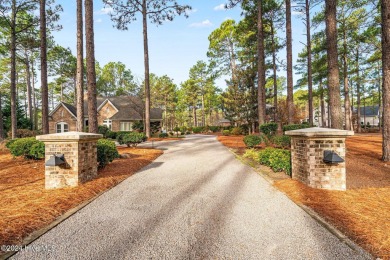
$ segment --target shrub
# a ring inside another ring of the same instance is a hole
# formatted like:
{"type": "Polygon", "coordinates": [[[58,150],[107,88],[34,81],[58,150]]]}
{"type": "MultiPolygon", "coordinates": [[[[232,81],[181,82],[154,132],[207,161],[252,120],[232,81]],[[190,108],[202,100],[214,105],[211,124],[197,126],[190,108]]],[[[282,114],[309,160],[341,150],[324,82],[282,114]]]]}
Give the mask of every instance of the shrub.
{"type": "Polygon", "coordinates": [[[117,137],[117,132],[111,131],[109,130],[106,134],[106,138],[111,139],[116,139],[117,137]]]}
{"type": "Polygon", "coordinates": [[[175,134],[171,131],[170,133],[169,131],[169,135],[172,136],[175,134]]]}
{"type": "Polygon", "coordinates": [[[37,159],[44,159],[45,157],[45,146],[43,142],[37,141],[36,143],[31,146],[29,154],[32,158],[37,159]]]}
{"type": "Polygon", "coordinates": [[[247,135],[249,136],[245,136],[243,142],[244,140],[245,145],[250,148],[252,148],[258,145],[262,142],[262,140],[261,136],[255,135],[247,135]]]}
{"type": "Polygon", "coordinates": [[[10,146],[17,140],[19,139],[10,139],[10,140],[6,142],[5,146],[9,149],[10,149],[10,146]]]}
{"type": "Polygon", "coordinates": [[[159,138],[167,138],[168,136],[168,134],[166,133],[160,133],[159,136],[159,138]]]}
{"type": "Polygon", "coordinates": [[[182,126],[180,129],[181,132],[183,133],[187,132],[187,127],[186,126],[182,126]]]}
{"type": "Polygon", "coordinates": [[[104,138],[107,138],[107,136],[106,136],[108,131],[110,131],[108,127],[104,125],[100,125],[99,127],[98,125],[98,133],[103,135],[104,138]]]}
{"type": "Polygon", "coordinates": [[[220,129],[220,127],[218,126],[209,126],[209,130],[213,132],[214,133],[219,131],[220,129]]]}
{"type": "Polygon", "coordinates": [[[103,168],[115,159],[120,157],[116,147],[115,143],[106,139],[99,139],[97,143],[97,156],[98,166],[100,169],[103,168]]]}
{"type": "Polygon", "coordinates": [[[131,147],[136,147],[138,144],[143,142],[146,141],[147,138],[145,134],[143,133],[132,132],[130,133],[124,134],[122,137],[122,143],[119,144],[126,144],[128,147],[133,146],[131,147]]]}
{"type": "Polygon", "coordinates": [[[22,138],[16,139],[9,144],[8,148],[13,156],[23,156],[27,159],[40,159],[44,157],[44,143],[35,139],[34,137],[29,137],[27,138],[22,138]]]}
{"type": "Polygon", "coordinates": [[[187,135],[191,134],[191,132],[187,131],[186,134],[187,135]]]}
{"type": "Polygon", "coordinates": [[[304,123],[302,124],[296,124],[284,125],[283,128],[283,132],[288,131],[307,128],[311,127],[308,125],[310,124],[304,123]]]}
{"type": "Polygon", "coordinates": [[[177,125],[173,130],[176,132],[176,133],[177,138],[180,134],[181,135],[180,129],[177,125]]]}
{"type": "Polygon", "coordinates": [[[202,127],[193,127],[193,133],[199,133],[203,132],[204,128],[202,127]]]}
{"type": "Polygon", "coordinates": [[[258,155],[258,159],[259,163],[265,165],[270,166],[270,158],[272,153],[275,148],[272,148],[268,147],[263,150],[259,151],[258,155]]]}
{"type": "Polygon", "coordinates": [[[258,159],[261,164],[266,165],[272,168],[272,170],[277,171],[283,171],[287,173],[285,174],[291,175],[291,158],[290,151],[281,149],[271,148],[267,148],[263,150],[261,150],[258,154],[258,159]]]}
{"type": "Polygon", "coordinates": [[[119,131],[117,132],[116,133],[116,139],[119,144],[123,144],[123,137],[125,134],[132,133],[129,131],[119,131]]]}
{"type": "Polygon", "coordinates": [[[242,129],[239,127],[234,127],[231,131],[230,133],[233,135],[241,135],[242,133],[242,129]]]}
{"type": "Polygon", "coordinates": [[[285,148],[289,148],[291,143],[291,139],[290,136],[280,135],[282,136],[277,135],[279,136],[273,136],[271,140],[272,142],[275,146],[285,148]]]}
{"type": "Polygon", "coordinates": [[[286,174],[291,175],[291,158],[290,151],[285,150],[281,149],[274,149],[274,150],[271,154],[269,161],[269,165],[275,172],[278,171],[284,171],[286,174]]]}
{"type": "Polygon", "coordinates": [[[254,149],[247,149],[244,154],[243,157],[252,159],[256,161],[258,161],[258,157],[259,155],[258,151],[257,151],[254,149]]]}
{"type": "Polygon", "coordinates": [[[224,136],[229,136],[230,135],[230,131],[228,130],[223,130],[222,133],[224,136]]]}
{"type": "Polygon", "coordinates": [[[142,121],[136,121],[134,122],[133,122],[132,126],[132,130],[136,131],[141,132],[144,130],[144,125],[142,121]]]}
{"type": "Polygon", "coordinates": [[[266,135],[267,136],[271,136],[275,134],[277,130],[278,126],[276,123],[266,123],[268,124],[263,124],[259,126],[260,131],[266,135]]]}
{"type": "MultiPolygon", "coordinates": [[[[34,131],[29,129],[17,129],[15,138],[19,138],[34,137],[40,133],[38,131],[34,131]]],[[[7,136],[10,137],[12,136],[11,129],[9,132],[8,130],[7,136]]]]}

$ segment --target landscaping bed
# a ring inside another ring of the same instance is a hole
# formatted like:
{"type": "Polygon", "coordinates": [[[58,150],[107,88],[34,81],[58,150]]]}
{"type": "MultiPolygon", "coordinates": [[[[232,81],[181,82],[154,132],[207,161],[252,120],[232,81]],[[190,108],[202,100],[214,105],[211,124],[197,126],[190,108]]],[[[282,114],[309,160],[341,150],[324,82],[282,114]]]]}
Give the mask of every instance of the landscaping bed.
{"type": "Polygon", "coordinates": [[[115,160],[103,169],[98,172],[98,177],[77,187],[52,190],[45,190],[44,177],[44,161],[26,160],[22,158],[14,158],[10,153],[3,150],[0,151],[0,195],[1,199],[0,218],[0,245],[15,245],[21,243],[24,237],[33,232],[44,227],[69,210],[93,198],[99,194],[116,185],[153,161],[164,152],[154,149],[128,148],[118,148],[121,158],[115,160]]]}
{"type": "MultiPolygon", "coordinates": [[[[308,206],[330,223],[336,227],[361,246],[375,256],[386,259],[390,259],[390,163],[385,163],[381,161],[381,149],[382,139],[380,134],[362,134],[347,138],[346,146],[347,146],[346,162],[347,178],[347,191],[331,191],[311,188],[297,181],[286,177],[284,173],[265,174],[274,182],[274,186],[285,193],[296,203],[308,206]]],[[[240,156],[245,150],[245,145],[243,141],[243,136],[221,136],[217,138],[221,143],[230,148],[240,156]]],[[[250,165],[257,168],[264,167],[255,164],[251,161],[250,165]]]]}

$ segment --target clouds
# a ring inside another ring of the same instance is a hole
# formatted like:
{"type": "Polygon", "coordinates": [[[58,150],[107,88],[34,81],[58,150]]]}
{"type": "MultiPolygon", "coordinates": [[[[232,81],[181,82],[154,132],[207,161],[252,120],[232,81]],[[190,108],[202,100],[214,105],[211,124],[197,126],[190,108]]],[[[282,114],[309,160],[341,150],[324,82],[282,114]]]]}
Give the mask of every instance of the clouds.
{"type": "Polygon", "coordinates": [[[96,13],[102,15],[111,14],[113,11],[114,10],[110,7],[105,7],[101,9],[96,13]]]}
{"type": "Polygon", "coordinates": [[[198,23],[193,23],[188,26],[192,27],[199,28],[206,27],[210,27],[214,25],[210,22],[211,21],[207,19],[203,21],[198,23]]]}
{"type": "Polygon", "coordinates": [[[222,11],[226,10],[225,5],[226,4],[221,4],[219,5],[214,7],[214,10],[217,11],[222,11]]]}

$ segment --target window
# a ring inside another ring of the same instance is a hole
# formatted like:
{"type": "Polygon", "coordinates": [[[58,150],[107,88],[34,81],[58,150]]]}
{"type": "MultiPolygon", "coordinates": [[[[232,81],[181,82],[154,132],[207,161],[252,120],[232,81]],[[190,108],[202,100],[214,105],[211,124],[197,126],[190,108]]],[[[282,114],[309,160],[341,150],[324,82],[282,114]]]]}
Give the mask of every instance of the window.
{"type": "Polygon", "coordinates": [[[59,122],[60,123],[57,123],[56,127],[56,131],[57,133],[61,133],[68,132],[69,131],[69,127],[67,123],[63,122],[59,122]]]}
{"type": "Polygon", "coordinates": [[[112,128],[112,120],[107,119],[103,121],[103,125],[107,126],[107,128],[111,130],[112,128]]]}
{"type": "Polygon", "coordinates": [[[132,129],[132,122],[121,122],[120,125],[120,131],[131,131],[132,129]]]}

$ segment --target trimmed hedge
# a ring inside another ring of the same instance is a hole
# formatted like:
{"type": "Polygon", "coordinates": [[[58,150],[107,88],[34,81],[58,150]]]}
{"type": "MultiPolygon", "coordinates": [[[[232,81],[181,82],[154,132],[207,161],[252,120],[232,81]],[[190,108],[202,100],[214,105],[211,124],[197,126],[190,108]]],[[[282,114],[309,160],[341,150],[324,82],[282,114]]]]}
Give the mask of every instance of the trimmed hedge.
{"type": "Polygon", "coordinates": [[[230,135],[230,131],[228,130],[223,130],[222,133],[224,136],[229,136],[230,135]]]}
{"type": "Polygon", "coordinates": [[[282,135],[276,135],[271,138],[272,143],[277,147],[285,148],[289,148],[291,144],[291,140],[290,136],[282,135]]]}
{"type": "Polygon", "coordinates": [[[204,131],[204,127],[193,127],[192,131],[194,132],[192,133],[200,133],[204,131]]]}
{"type": "Polygon", "coordinates": [[[305,123],[301,124],[296,124],[284,125],[283,128],[283,132],[288,131],[300,129],[309,128],[310,126],[309,124],[305,123]]]}
{"type": "Polygon", "coordinates": [[[213,132],[214,133],[219,131],[220,129],[220,127],[218,126],[209,126],[209,130],[213,132]]]}
{"type": "MultiPolygon", "coordinates": [[[[17,129],[15,138],[19,138],[34,137],[41,133],[38,131],[36,131],[28,129],[17,129]]],[[[11,137],[12,134],[10,129],[7,134],[8,137],[11,137]]]]}
{"type": "Polygon", "coordinates": [[[267,148],[265,149],[260,151],[258,157],[258,161],[262,164],[270,167],[275,171],[284,171],[286,174],[291,175],[291,155],[290,151],[281,149],[273,148],[267,148]]]}
{"type": "Polygon", "coordinates": [[[252,148],[258,145],[262,142],[262,140],[261,136],[257,135],[248,135],[246,136],[245,136],[243,140],[245,144],[248,148],[252,148]]]}
{"type": "Polygon", "coordinates": [[[120,157],[116,147],[115,143],[106,139],[99,139],[97,143],[97,158],[99,170],[103,168],[115,159],[120,157]]]}
{"type": "Polygon", "coordinates": [[[123,144],[123,137],[125,134],[132,133],[129,131],[119,131],[117,132],[116,133],[116,139],[119,144],[123,144]]]}
{"type": "Polygon", "coordinates": [[[7,143],[6,146],[10,151],[13,156],[24,156],[24,158],[29,159],[43,159],[45,155],[44,143],[35,139],[35,137],[29,137],[27,138],[21,138],[12,140],[7,143]]]}
{"type": "Polygon", "coordinates": [[[159,136],[159,138],[167,138],[168,136],[168,134],[166,133],[160,133],[159,136]]]}
{"type": "Polygon", "coordinates": [[[233,135],[241,135],[242,133],[242,128],[238,127],[235,127],[229,132],[233,135]]]}
{"type": "Polygon", "coordinates": [[[277,123],[265,123],[267,124],[263,124],[259,126],[260,131],[266,135],[269,136],[275,135],[276,132],[278,127],[277,123]]]}
{"type": "Polygon", "coordinates": [[[143,142],[147,140],[147,138],[145,134],[143,133],[131,132],[126,134],[125,134],[122,136],[120,144],[125,144],[129,147],[136,147],[138,144],[143,142]]]}

